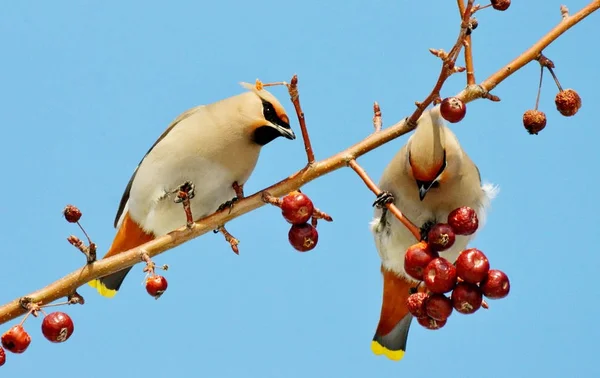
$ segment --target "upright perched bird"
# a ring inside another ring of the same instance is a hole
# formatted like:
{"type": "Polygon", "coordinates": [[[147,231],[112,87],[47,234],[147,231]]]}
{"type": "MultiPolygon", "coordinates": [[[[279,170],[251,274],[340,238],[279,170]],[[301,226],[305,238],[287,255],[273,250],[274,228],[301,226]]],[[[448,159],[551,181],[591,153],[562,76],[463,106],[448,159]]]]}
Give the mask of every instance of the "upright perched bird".
{"type": "MultiPolygon", "coordinates": [[[[413,134],[385,169],[379,184],[383,192],[378,198],[371,227],[382,263],[381,268],[383,276],[383,297],[380,318],[371,346],[374,354],[383,354],[393,360],[400,360],[404,355],[412,315],[408,311],[406,303],[411,288],[418,283],[404,271],[404,258],[407,248],[418,242],[410,231],[382,205],[391,199],[405,216],[421,229],[422,236],[434,224],[440,222],[445,223],[450,212],[460,206],[468,206],[476,210],[481,226],[484,222],[485,213],[490,201],[497,194],[497,188],[489,184],[482,185],[479,170],[461,147],[455,134],[445,125],[438,106],[423,113],[413,134]]],[[[464,236],[457,235],[454,245],[442,253],[444,257],[453,263],[474,235],[464,236]]]]}
{"type": "MultiPolygon", "coordinates": [[[[117,232],[113,242],[105,257],[109,257],[136,247],[162,235],[166,234],[186,224],[186,216],[181,204],[174,203],[177,190],[183,183],[192,183],[196,194],[191,198],[190,205],[195,221],[218,210],[220,206],[236,197],[232,184],[244,185],[254,169],[262,147],[280,136],[294,140],[295,135],[289,124],[289,118],[279,101],[270,93],[263,89],[259,90],[249,84],[243,84],[249,91],[211,104],[198,106],[183,113],[173,121],[148,151],[135,170],[123,194],[114,223],[117,232]]],[[[95,287],[102,296],[114,297],[131,267],[90,282],[90,286],[95,287]]]]}

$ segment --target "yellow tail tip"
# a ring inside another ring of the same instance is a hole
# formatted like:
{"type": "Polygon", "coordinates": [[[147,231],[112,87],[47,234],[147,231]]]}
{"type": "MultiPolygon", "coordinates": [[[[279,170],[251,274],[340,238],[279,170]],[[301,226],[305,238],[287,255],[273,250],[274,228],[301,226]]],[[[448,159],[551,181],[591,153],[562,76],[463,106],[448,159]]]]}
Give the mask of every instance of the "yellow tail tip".
{"type": "Polygon", "coordinates": [[[399,361],[404,357],[405,351],[401,350],[392,351],[383,346],[378,342],[376,341],[372,341],[371,345],[371,349],[374,354],[379,355],[384,355],[389,359],[396,361],[399,361]]]}
{"type": "Polygon", "coordinates": [[[98,293],[104,297],[109,298],[111,298],[115,296],[117,292],[117,290],[112,290],[107,288],[100,280],[96,279],[89,282],[88,281],[88,285],[96,289],[98,293]]]}

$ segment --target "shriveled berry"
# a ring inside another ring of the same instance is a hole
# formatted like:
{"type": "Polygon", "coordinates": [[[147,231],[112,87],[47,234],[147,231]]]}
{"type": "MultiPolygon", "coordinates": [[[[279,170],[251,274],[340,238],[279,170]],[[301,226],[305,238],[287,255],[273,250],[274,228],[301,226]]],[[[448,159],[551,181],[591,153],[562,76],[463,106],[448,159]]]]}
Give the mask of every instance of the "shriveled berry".
{"type": "Polygon", "coordinates": [[[455,240],[455,232],[450,225],[443,223],[438,223],[431,227],[428,233],[427,240],[429,245],[432,250],[437,251],[443,251],[448,249],[454,244],[455,240]]]}
{"type": "Polygon", "coordinates": [[[443,294],[450,291],[455,287],[457,279],[456,267],[446,259],[441,257],[432,260],[425,269],[423,275],[423,279],[427,287],[431,292],[443,294]]]}
{"type": "Polygon", "coordinates": [[[416,280],[423,280],[423,273],[426,266],[434,259],[439,256],[437,252],[432,251],[427,242],[422,241],[411,246],[406,250],[404,261],[404,268],[406,273],[416,280]]]}
{"type": "Polygon", "coordinates": [[[451,298],[453,306],[457,311],[463,314],[471,314],[477,311],[481,306],[483,299],[481,290],[477,285],[466,282],[459,282],[453,290],[451,298]]]}
{"type": "Polygon", "coordinates": [[[438,321],[445,321],[451,314],[453,310],[453,306],[451,301],[446,295],[442,294],[432,294],[425,303],[425,310],[427,315],[432,318],[438,321]]]}
{"type": "Polygon", "coordinates": [[[581,98],[575,90],[571,89],[566,89],[558,93],[555,98],[555,103],[558,111],[564,116],[569,117],[575,115],[582,106],[582,102],[581,98]]]}
{"type": "Polygon", "coordinates": [[[41,327],[43,335],[51,342],[58,343],[66,341],[72,334],[74,330],[74,325],[72,319],[66,313],[60,312],[52,312],[44,317],[41,327]]]}
{"type": "Polygon", "coordinates": [[[309,224],[306,223],[298,225],[292,225],[289,231],[288,236],[289,241],[292,246],[298,251],[303,252],[309,251],[315,248],[318,242],[318,232],[316,228],[309,224]]]}
{"type": "Polygon", "coordinates": [[[3,334],[1,338],[1,342],[3,347],[7,350],[13,353],[23,353],[28,347],[30,345],[31,339],[28,333],[24,329],[21,325],[15,325],[3,334]]]}
{"type": "Polygon", "coordinates": [[[482,281],[487,277],[490,266],[488,259],[483,252],[475,248],[471,248],[461,252],[458,257],[455,264],[458,277],[469,283],[477,284],[482,281]]]}
{"type": "Polygon", "coordinates": [[[481,285],[481,289],[483,293],[487,298],[494,299],[500,299],[505,297],[509,294],[510,290],[510,282],[508,276],[503,272],[499,270],[493,269],[488,271],[488,273],[486,278],[482,281],[481,285]]]}
{"type": "Polygon", "coordinates": [[[6,360],[6,355],[5,351],[1,346],[0,348],[0,366],[3,366],[5,364],[6,360]]]}
{"type": "Polygon", "coordinates": [[[451,123],[456,123],[460,121],[465,117],[466,113],[466,105],[463,101],[456,97],[448,97],[441,102],[440,109],[441,114],[444,119],[451,123]]]}
{"type": "Polygon", "coordinates": [[[447,321],[445,320],[442,321],[436,320],[428,316],[425,316],[417,318],[419,324],[425,328],[432,330],[436,330],[441,328],[445,325],[447,321]]]}
{"type": "Polygon", "coordinates": [[[294,191],[283,197],[281,205],[282,215],[289,223],[299,225],[307,222],[312,216],[314,209],[313,203],[308,196],[298,191],[294,191]]]}
{"type": "Polygon", "coordinates": [[[78,222],[82,215],[81,211],[75,206],[73,205],[67,205],[63,210],[63,214],[66,220],[71,223],[75,223],[78,222]]]}
{"type": "Polygon", "coordinates": [[[477,214],[475,210],[467,206],[466,206],[455,209],[448,216],[448,223],[453,230],[455,234],[460,235],[470,235],[474,233],[478,228],[479,223],[477,214]]]}
{"type": "Polygon", "coordinates": [[[166,290],[168,286],[168,283],[165,277],[156,274],[148,277],[146,281],[146,289],[148,293],[156,299],[163,295],[166,290]]]}
{"type": "Polygon", "coordinates": [[[419,292],[411,294],[408,298],[407,303],[408,311],[414,316],[418,318],[426,315],[425,310],[425,304],[429,294],[419,292]]]}
{"type": "Polygon", "coordinates": [[[508,9],[511,4],[511,0],[491,0],[492,7],[497,10],[502,11],[504,11],[508,9]]]}
{"type": "Polygon", "coordinates": [[[523,124],[526,129],[529,133],[529,134],[536,135],[545,128],[547,119],[545,113],[537,110],[527,110],[523,115],[523,124]]]}

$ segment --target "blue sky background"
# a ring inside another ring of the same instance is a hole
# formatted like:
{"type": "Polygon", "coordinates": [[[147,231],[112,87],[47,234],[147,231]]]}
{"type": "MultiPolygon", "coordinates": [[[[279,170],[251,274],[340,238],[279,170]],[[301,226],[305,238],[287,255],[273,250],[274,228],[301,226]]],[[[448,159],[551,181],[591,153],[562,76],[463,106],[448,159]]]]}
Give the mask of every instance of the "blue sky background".
{"type": "MultiPolygon", "coordinates": [[[[137,265],[114,300],[103,299],[87,286],[80,290],[87,304],[65,309],[75,321],[75,333],[65,344],[51,344],[40,335],[40,318],[26,321],[34,342],[23,356],[10,354],[0,376],[74,376],[85,377],[320,377],[592,377],[600,374],[596,360],[598,332],[597,271],[600,261],[597,242],[598,137],[597,38],[600,33],[600,15],[594,14],[546,50],[564,87],[577,89],[585,105],[574,118],[563,118],[554,109],[555,86],[547,75],[541,100],[549,124],[538,137],[526,134],[520,116],[535,103],[539,69],[535,63],[518,72],[494,91],[503,102],[471,102],[466,119],[452,127],[485,178],[502,187],[486,226],[472,245],[485,251],[493,266],[509,273],[513,289],[508,299],[490,302],[491,309],[468,316],[453,315],[444,329],[432,332],[413,324],[406,358],[398,364],[372,354],[369,345],[379,317],[382,285],[378,259],[368,227],[373,196],[350,169],[339,170],[303,187],[318,207],[334,216],[334,224],[321,224],[319,246],[310,253],[299,254],[287,243],[288,226],[274,207],[264,207],[229,224],[230,231],[242,241],[237,257],[219,235],[208,234],[156,258],[157,264],[169,263],[169,291],[157,302],[144,291],[142,265],[137,265]]],[[[238,82],[289,80],[295,72],[299,75],[302,100],[317,158],[324,159],[370,134],[373,100],[381,102],[385,127],[413,112],[414,102],[425,98],[437,77],[440,62],[426,51],[429,47],[449,49],[459,28],[455,1],[280,1],[156,2],[158,1],[7,1],[0,13],[0,42],[3,51],[0,92],[0,158],[4,180],[0,187],[1,303],[22,296],[80,267],[84,259],[64,238],[78,230],[61,219],[62,206],[73,202],[84,211],[82,222],[104,253],[114,234],[112,223],[123,189],[140,158],[174,117],[188,108],[242,92],[238,82]]],[[[477,80],[482,80],[532,44],[560,20],[559,0],[514,1],[508,12],[481,11],[474,41],[477,80]]],[[[306,160],[301,142],[280,139],[263,150],[257,169],[245,188],[250,194],[300,169],[306,160]]],[[[389,160],[406,140],[406,135],[358,160],[377,181],[389,160]]],[[[464,76],[455,76],[443,90],[444,97],[458,92],[464,84],[464,76]]],[[[293,112],[284,87],[272,91],[293,112]]],[[[567,2],[573,13],[588,2],[583,0],[567,2]]],[[[294,116],[293,128],[300,133],[294,116]]]]}

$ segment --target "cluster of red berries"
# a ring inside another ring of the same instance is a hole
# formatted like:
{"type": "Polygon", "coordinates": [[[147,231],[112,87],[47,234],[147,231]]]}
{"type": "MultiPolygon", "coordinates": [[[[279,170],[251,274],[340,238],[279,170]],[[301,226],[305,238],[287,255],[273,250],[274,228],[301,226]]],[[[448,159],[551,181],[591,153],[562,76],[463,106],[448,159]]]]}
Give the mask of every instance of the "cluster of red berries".
{"type": "Polygon", "coordinates": [[[309,197],[299,191],[292,191],[284,197],[281,202],[281,209],[284,219],[292,225],[288,233],[288,238],[291,245],[297,250],[301,252],[309,251],[315,248],[318,242],[318,233],[316,227],[308,223],[313,215],[315,209],[313,204],[309,197]]]}
{"type": "Polygon", "coordinates": [[[473,248],[462,251],[454,264],[438,254],[443,251],[448,249],[454,244],[456,235],[471,235],[478,229],[478,220],[476,212],[468,207],[461,207],[451,212],[448,217],[447,223],[438,223],[429,230],[427,242],[422,241],[413,245],[406,250],[404,265],[406,273],[415,279],[424,282],[427,292],[419,292],[411,294],[406,302],[410,313],[417,318],[419,324],[429,329],[438,329],[444,326],[453,309],[463,314],[471,314],[477,311],[483,304],[483,295],[492,300],[506,297],[510,290],[510,283],[506,274],[500,270],[490,269],[490,264],[484,253],[477,249],[473,248]],[[450,298],[445,294],[452,292],[450,298]]]}
{"type": "MultiPolygon", "coordinates": [[[[52,312],[44,317],[41,327],[44,337],[54,343],[60,343],[66,341],[73,334],[74,328],[74,324],[72,320],[66,313],[60,312],[52,312]]],[[[18,354],[25,352],[31,343],[31,338],[23,326],[23,321],[22,323],[12,327],[1,336],[0,359],[0,366],[4,365],[6,358],[5,350],[18,354]]]]}

